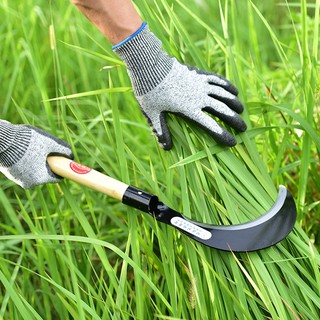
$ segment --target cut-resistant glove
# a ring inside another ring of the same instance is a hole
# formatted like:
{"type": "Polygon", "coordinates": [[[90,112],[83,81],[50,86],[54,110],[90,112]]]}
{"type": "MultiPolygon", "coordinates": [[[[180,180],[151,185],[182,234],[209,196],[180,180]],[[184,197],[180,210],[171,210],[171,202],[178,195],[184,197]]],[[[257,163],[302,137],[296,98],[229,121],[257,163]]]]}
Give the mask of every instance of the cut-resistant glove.
{"type": "Polygon", "coordinates": [[[176,114],[191,120],[203,128],[220,143],[229,146],[233,146],[237,143],[235,137],[217,122],[212,116],[221,120],[236,130],[242,132],[246,130],[246,124],[239,115],[244,109],[237,97],[238,91],[229,81],[216,74],[196,69],[180,63],[174,58],[169,57],[162,47],[161,41],[150,31],[146,23],[143,23],[138,31],[112,48],[126,64],[128,73],[131,80],[135,96],[143,112],[152,128],[162,148],[168,150],[172,148],[172,141],[165,118],[166,112],[176,114]]]}
{"type": "Polygon", "coordinates": [[[73,159],[73,154],[70,146],[65,142],[35,127],[27,125],[14,125],[4,120],[0,120],[0,171],[8,178],[24,188],[28,189],[41,184],[58,182],[62,179],[51,171],[47,162],[47,156],[52,155],[60,155],[68,158],[73,159]]]}

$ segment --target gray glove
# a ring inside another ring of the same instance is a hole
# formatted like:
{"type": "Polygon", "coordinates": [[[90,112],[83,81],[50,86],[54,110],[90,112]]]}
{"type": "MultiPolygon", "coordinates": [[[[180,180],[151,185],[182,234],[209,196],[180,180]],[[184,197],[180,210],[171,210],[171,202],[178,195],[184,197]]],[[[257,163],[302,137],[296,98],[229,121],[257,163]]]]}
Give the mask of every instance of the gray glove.
{"type": "Polygon", "coordinates": [[[233,146],[237,143],[235,137],[223,127],[218,124],[208,113],[218,118],[238,131],[242,132],[246,130],[246,124],[239,115],[244,109],[237,97],[238,91],[229,81],[218,75],[189,67],[180,63],[174,58],[170,58],[162,49],[161,41],[150,31],[147,25],[143,23],[140,29],[127,39],[112,48],[119,55],[126,64],[128,73],[130,77],[136,98],[143,112],[157,137],[160,144],[164,149],[168,150],[172,148],[172,142],[167,124],[164,116],[168,112],[179,115],[191,120],[203,128],[219,142],[228,146],[233,146]]]}
{"type": "Polygon", "coordinates": [[[69,145],[65,142],[35,127],[27,125],[14,125],[6,121],[0,120],[0,170],[6,177],[15,182],[24,188],[28,189],[40,184],[60,182],[61,178],[52,172],[49,167],[46,160],[47,156],[52,155],[61,155],[73,159],[73,154],[69,145]]]}

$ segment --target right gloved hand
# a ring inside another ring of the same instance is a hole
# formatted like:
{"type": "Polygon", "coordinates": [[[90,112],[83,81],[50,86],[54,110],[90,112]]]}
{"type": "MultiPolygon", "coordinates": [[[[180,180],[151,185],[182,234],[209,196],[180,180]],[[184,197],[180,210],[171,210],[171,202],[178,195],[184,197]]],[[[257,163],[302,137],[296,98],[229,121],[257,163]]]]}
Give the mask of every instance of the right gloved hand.
{"type": "Polygon", "coordinates": [[[62,178],[53,173],[50,169],[46,159],[50,155],[60,155],[72,159],[74,158],[70,145],[63,141],[35,127],[27,125],[14,125],[4,120],[0,120],[0,171],[9,179],[26,189],[42,184],[59,182],[62,178]]]}
{"type": "Polygon", "coordinates": [[[136,98],[142,110],[153,130],[162,148],[169,150],[173,145],[165,118],[167,112],[179,115],[192,121],[203,128],[219,142],[230,147],[236,144],[236,138],[215,120],[218,118],[241,133],[248,127],[239,115],[244,109],[237,97],[238,91],[229,81],[218,75],[189,67],[168,56],[166,52],[162,50],[161,42],[149,29],[145,22],[139,30],[119,44],[113,47],[114,51],[121,57],[126,64],[136,98]]]}

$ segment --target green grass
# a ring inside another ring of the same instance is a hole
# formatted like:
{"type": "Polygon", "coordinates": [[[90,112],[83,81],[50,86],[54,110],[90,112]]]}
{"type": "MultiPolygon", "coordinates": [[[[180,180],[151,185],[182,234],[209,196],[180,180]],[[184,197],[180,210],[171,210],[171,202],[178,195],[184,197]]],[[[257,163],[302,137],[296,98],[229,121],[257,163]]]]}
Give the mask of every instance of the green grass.
{"type": "Polygon", "coordinates": [[[180,119],[170,116],[169,125],[174,138],[174,149],[167,153],[159,148],[135,101],[123,63],[113,53],[110,45],[68,1],[4,1],[0,5],[0,49],[1,63],[0,118],[17,123],[31,123],[68,141],[73,145],[77,160],[109,175],[158,195],[162,201],[196,220],[219,224],[240,223],[259,216],[269,209],[275,199],[279,183],[286,185],[296,199],[299,220],[289,237],[276,246],[258,252],[235,254],[210,249],[194,242],[173,229],[157,223],[151,218],[114,200],[68,181],[26,191],[1,176],[0,203],[0,319],[318,319],[320,306],[319,245],[320,241],[319,160],[320,147],[319,128],[319,17],[320,1],[202,1],[136,0],[135,3],[153,31],[160,37],[166,50],[183,62],[224,75],[233,81],[238,88],[246,110],[243,115],[249,127],[247,132],[237,136],[239,143],[235,148],[227,149],[217,145],[205,132],[180,119]]]}

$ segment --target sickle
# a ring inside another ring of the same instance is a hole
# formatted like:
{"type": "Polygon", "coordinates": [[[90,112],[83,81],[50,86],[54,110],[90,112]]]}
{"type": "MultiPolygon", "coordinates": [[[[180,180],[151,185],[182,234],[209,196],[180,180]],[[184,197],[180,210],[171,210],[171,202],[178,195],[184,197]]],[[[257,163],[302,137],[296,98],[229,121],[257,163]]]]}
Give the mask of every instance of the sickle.
{"type": "Polygon", "coordinates": [[[50,169],[58,175],[84,185],[121,201],[125,204],[138,209],[153,216],[158,221],[167,224],[177,229],[192,239],[210,247],[223,250],[236,252],[255,251],[274,245],[286,237],[290,232],[294,226],[296,219],[296,208],[295,203],[291,195],[285,187],[281,185],[277,198],[272,208],[263,215],[256,219],[246,223],[227,226],[223,226],[200,223],[189,219],[159,201],[157,196],[148,193],[133,186],[128,185],[90,168],[63,157],[51,156],[47,158],[50,169]]]}

